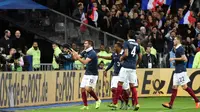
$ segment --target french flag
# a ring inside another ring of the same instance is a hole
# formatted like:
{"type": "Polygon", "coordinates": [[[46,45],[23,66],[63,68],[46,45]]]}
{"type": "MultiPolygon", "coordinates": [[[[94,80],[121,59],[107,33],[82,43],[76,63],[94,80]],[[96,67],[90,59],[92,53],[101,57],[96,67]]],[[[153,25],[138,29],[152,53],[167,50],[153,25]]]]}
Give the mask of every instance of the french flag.
{"type": "Polygon", "coordinates": [[[92,9],[92,13],[89,17],[93,20],[92,21],[96,22],[98,19],[98,15],[97,8],[94,7],[93,4],[89,4],[88,8],[89,9],[87,10],[92,9]]]}
{"type": "Polygon", "coordinates": [[[167,13],[168,16],[171,12],[171,4],[168,8],[167,13]]]}
{"type": "Polygon", "coordinates": [[[192,16],[192,12],[190,11],[188,11],[185,15],[179,22],[179,24],[192,24],[196,22],[196,19],[192,16]]]}
{"type": "Polygon", "coordinates": [[[162,6],[163,4],[167,5],[171,5],[172,1],[173,0],[158,0],[157,3],[158,5],[162,6]]]}
{"type": "Polygon", "coordinates": [[[154,10],[157,4],[157,1],[159,0],[142,0],[142,10],[154,10]]]}

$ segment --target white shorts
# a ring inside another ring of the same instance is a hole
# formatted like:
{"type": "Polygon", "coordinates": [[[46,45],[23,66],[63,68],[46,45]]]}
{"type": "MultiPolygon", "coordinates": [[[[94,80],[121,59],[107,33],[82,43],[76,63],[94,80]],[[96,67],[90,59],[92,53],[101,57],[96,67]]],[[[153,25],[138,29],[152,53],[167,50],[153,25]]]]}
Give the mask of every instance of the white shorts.
{"type": "Polygon", "coordinates": [[[120,70],[119,75],[119,81],[124,82],[128,81],[130,83],[134,84],[134,86],[138,86],[138,82],[136,72],[137,71],[133,69],[123,68],[123,66],[120,70]]]}
{"type": "Polygon", "coordinates": [[[190,80],[188,76],[187,77],[187,72],[183,72],[179,73],[174,73],[173,78],[173,85],[176,86],[182,85],[180,86],[187,84],[189,81],[190,83],[190,80]]]}
{"type": "Polygon", "coordinates": [[[98,81],[98,76],[94,75],[84,75],[80,86],[82,88],[88,87],[92,87],[94,89],[96,87],[97,79],[98,81]]]}
{"type": "MultiPolygon", "coordinates": [[[[117,88],[119,80],[119,76],[113,76],[111,82],[111,88],[117,88]]],[[[124,90],[128,90],[129,89],[129,85],[128,81],[127,81],[123,83],[123,88],[124,90]]]]}

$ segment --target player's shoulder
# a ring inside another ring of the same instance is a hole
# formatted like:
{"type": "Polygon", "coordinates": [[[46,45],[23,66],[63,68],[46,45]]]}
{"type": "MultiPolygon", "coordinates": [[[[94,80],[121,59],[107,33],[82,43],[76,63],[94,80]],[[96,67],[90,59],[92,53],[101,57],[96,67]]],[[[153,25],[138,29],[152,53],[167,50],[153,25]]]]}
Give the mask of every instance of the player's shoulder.
{"type": "Polygon", "coordinates": [[[179,51],[177,52],[184,51],[185,50],[183,46],[181,45],[179,46],[178,46],[176,50],[179,51]]]}
{"type": "Polygon", "coordinates": [[[97,52],[96,54],[95,50],[92,50],[88,52],[88,54],[93,56],[97,56],[97,52]]]}
{"type": "Polygon", "coordinates": [[[129,44],[133,45],[138,46],[138,43],[133,39],[129,39],[127,42],[127,44],[129,44]]]}

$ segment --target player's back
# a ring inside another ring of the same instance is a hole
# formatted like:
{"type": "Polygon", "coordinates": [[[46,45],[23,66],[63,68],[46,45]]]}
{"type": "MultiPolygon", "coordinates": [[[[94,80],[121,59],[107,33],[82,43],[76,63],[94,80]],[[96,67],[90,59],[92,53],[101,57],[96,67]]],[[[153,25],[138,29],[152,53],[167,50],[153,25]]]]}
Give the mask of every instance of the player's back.
{"type": "MultiPolygon", "coordinates": [[[[183,61],[175,61],[175,72],[178,73],[185,72],[186,71],[185,62],[183,61]]],[[[185,54],[184,48],[180,45],[176,47],[176,49],[175,54],[176,58],[181,58],[182,55],[186,55],[185,54]]]]}
{"type": "Polygon", "coordinates": [[[114,53],[112,54],[112,58],[114,62],[114,72],[117,76],[122,66],[120,62],[120,58],[123,54],[123,49],[122,52],[120,54],[114,53]]]}
{"type": "Polygon", "coordinates": [[[136,43],[134,39],[130,39],[124,43],[124,49],[128,49],[128,57],[125,59],[123,64],[121,65],[125,68],[134,69],[136,69],[137,58],[137,54],[141,53],[140,52],[140,49],[138,43],[136,43]]]}

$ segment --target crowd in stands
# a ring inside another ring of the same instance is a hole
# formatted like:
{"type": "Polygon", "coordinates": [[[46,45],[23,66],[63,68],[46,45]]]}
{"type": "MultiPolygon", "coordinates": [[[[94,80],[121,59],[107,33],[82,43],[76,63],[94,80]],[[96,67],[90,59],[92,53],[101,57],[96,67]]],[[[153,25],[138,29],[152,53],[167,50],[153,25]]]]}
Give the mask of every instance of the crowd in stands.
{"type": "MultiPolygon", "coordinates": [[[[153,58],[150,58],[154,66],[151,67],[161,67],[165,68],[174,67],[172,63],[169,62],[169,57],[174,57],[173,39],[177,36],[182,36],[182,43],[185,49],[185,53],[188,59],[186,66],[189,68],[195,68],[196,64],[193,65],[195,55],[199,51],[200,47],[200,11],[196,9],[192,11],[190,5],[191,0],[186,0],[184,4],[180,7],[176,8],[175,12],[171,13],[167,12],[169,6],[164,5],[160,6],[157,6],[155,10],[149,10],[145,11],[141,9],[141,1],[133,0],[133,3],[128,3],[122,0],[96,0],[86,1],[78,0],[77,3],[77,8],[73,11],[72,16],[75,19],[83,22],[95,27],[97,27],[104,31],[111,33],[121,38],[126,39],[127,34],[128,30],[133,30],[136,32],[137,40],[140,45],[141,50],[144,58],[143,58],[145,62],[149,60],[145,52],[150,52],[150,54],[153,54],[153,58]],[[188,10],[191,10],[194,19],[190,24],[180,24],[180,20],[184,17],[188,10]]],[[[148,68],[147,64],[141,64],[140,67],[143,68],[148,68]]],[[[102,60],[98,63],[102,65],[102,60]]],[[[195,60],[199,60],[196,57],[195,60]]]]}
{"type": "Polygon", "coordinates": [[[190,5],[192,0],[174,1],[171,6],[171,10],[170,14],[167,5],[157,6],[155,10],[150,10],[144,11],[141,7],[142,0],[54,0],[55,5],[49,5],[50,7],[70,16],[75,19],[83,22],[95,27],[99,28],[104,31],[111,33],[121,38],[126,39],[127,31],[130,29],[136,31],[137,35],[137,39],[138,43],[140,43],[143,55],[148,46],[151,46],[151,52],[158,60],[158,67],[173,67],[173,64],[169,64],[168,58],[174,56],[173,49],[173,38],[178,35],[182,35],[182,41],[185,48],[186,54],[189,60],[187,67],[191,68],[195,54],[199,51],[199,45],[200,21],[200,11],[198,7],[199,2],[196,0],[192,8],[190,5]],[[197,20],[190,24],[184,25],[178,23],[184,16],[189,9],[192,9],[193,17],[197,20]],[[70,5],[64,8],[65,5],[70,5]]]}

